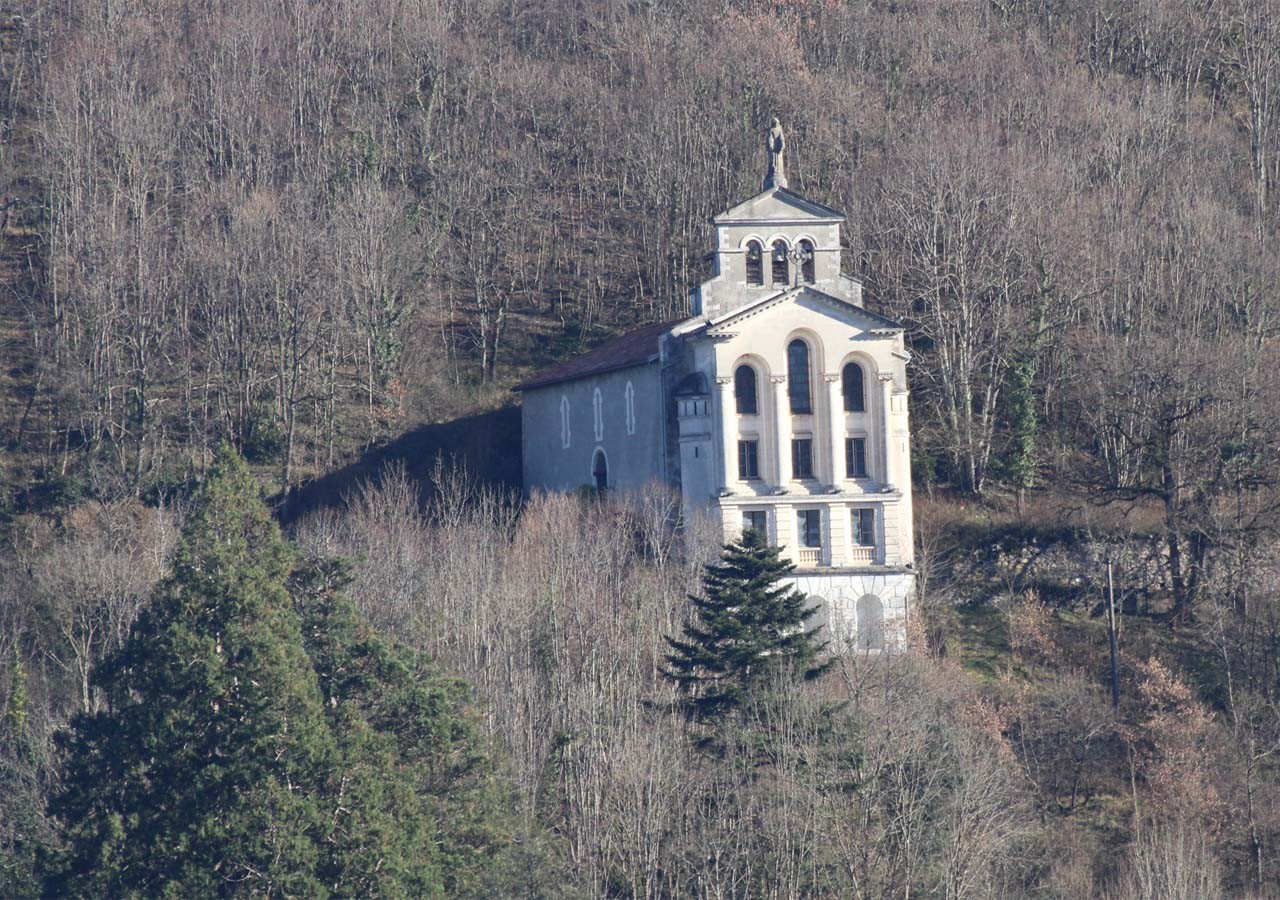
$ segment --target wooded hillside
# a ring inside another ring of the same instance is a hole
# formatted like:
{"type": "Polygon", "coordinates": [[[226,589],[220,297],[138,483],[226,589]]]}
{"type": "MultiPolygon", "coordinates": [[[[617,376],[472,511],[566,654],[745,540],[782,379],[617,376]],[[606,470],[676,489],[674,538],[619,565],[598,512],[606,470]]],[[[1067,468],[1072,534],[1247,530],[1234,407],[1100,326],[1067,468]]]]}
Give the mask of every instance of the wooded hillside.
{"type": "Polygon", "coordinates": [[[354,558],[350,594],[371,628],[471,682],[486,755],[519,809],[497,869],[473,879],[476,894],[532,896],[572,883],[587,896],[815,896],[1266,897],[1280,876],[1280,373],[1280,0],[636,0],[404,0],[120,2],[14,0],[0,8],[0,522],[0,887],[32,882],[37,857],[66,845],[47,803],[66,774],[53,735],[108,704],[92,672],[127,643],[136,618],[172,575],[177,536],[224,440],[246,458],[311,561],[354,558]],[[908,325],[922,592],[915,658],[879,666],[849,658],[780,713],[768,705],[710,761],[674,716],[659,659],[714,548],[661,530],[671,500],[656,493],[614,508],[552,497],[521,510],[438,467],[435,505],[420,511],[412,484],[391,475],[308,517],[397,454],[425,473],[434,449],[462,450],[490,481],[508,474],[510,384],[631,326],[685,314],[689,287],[708,275],[709,217],[759,190],[764,126],[776,114],[786,125],[790,186],[848,214],[844,268],[864,281],[869,305],[908,325]],[[1114,556],[1123,615],[1122,704],[1110,709],[1099,604],[1106,556],[1114,556]]]}
{"type": "MultiPolygon", "coordinates": [[[[705,276],[709,215],[756,191],[763,171],[760,131],[774,112],[787,124],[792,186],[850,214],[846,268],[865,280],[872,304],[910,324],[917,356],[914,401],[921,475],[979,493],[992,482],[1030,486],[1044,472],[1135,495],[1202,480],[1207,499],[1270,479],[1270,412],[1278,403],[1273,350],[1276,202],[1280,9],[1274,2],[787,2],[763,3],[359,2],[335,3],[25,4],[5,22],[5,318],[13,384],[5,409],[10,459],[48,493],[118,497],[176,483],[203,469],[218,438],[228,437],[288,487],[411,425],[501,401],[515,378],[631,324],[684,313],[689,286],[705,276]]],[[[41,502],[10,479],[20,505],[41,502]]]]}

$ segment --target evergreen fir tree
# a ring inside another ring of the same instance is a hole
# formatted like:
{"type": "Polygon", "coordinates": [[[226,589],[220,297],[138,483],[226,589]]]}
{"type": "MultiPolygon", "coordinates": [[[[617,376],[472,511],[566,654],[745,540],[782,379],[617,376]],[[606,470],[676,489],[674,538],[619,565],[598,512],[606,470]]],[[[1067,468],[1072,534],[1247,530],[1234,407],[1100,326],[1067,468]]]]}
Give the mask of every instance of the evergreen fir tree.
{"type": "Polygon", "coordinates": [[[331,773],[330,793],[342,795],[327,830],[321,867],[322,881],[340,896],[471,896],[507,846],[513,800],[499,788],[466,707],[471,693],[464,683],[435,674],[421,655],[376,634],[341,589],[350,581],[346,568],[340,562],[322,561],[301,568],[295,575],[294,592],[302,619],[305,645],[313,662],[336,743],[337,759],[331,773]]]}
{"type": "Polygon", "coordinates": [[[230,895],[430,897],[461,896],[474,888],[506,845],[500,795],[465,709],[465,686],[435,675],[413,654],[375,634],[340,590],[346,580],[335,562],[299,567],[238,455],[224,448],[183,533],[171,573],[140,617],[123,649],[94,676],[107,701],[106,712],[78,717],[62,742],[67,761],[65,786],[50,806],[62,824],[68,849],[46,881],[46,891],[55,896],[176,897],[230,895]]]}
{"type": "Polygon", "coordinates": [[[697,618],[683,629],[683,640],[666,639],[673,652],[668,655],[665,675],[678,684],[682,707],[691,718],[706,721],[724,718],[779,676],[812,679],[824,672],[830,663],[819,663],[817,658],[828,642],[818,640],[819,628],[805,627],[817,610],[806,607],[806,597],[793,587],[779,584],[795,567],[781,559],[779,549],[768,545],[758,531],[748,529],[739,542],[726,545],[719,564],[707,566],[703,579],[703,596],[689,596],[697,618]]]}
{"type": "Polygon", "coordinates": [[[65,785],[50,807],[63,824],[70,849],[47,886],[53,895],[132,897],[205,896],[234,893],[318,896],[326,892],[317,877],[318,838],[325,826],[321,781],[336,751],[325,723],[315,674],[303,648],[299,624],[286,585],[294,560],[241,458],[224,446],[183,531],[170,574],[138,619],[124,647],[94,674],[108,704],[105,712],[77,717],[60,742],[68,758],[65,785]]]}

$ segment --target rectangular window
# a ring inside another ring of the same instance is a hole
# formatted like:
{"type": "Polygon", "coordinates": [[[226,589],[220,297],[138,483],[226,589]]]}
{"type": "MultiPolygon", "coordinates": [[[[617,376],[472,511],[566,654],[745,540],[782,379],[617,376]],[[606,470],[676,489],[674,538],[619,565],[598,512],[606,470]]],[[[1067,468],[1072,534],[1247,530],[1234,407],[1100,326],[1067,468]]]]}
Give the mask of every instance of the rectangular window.
{"type": "Polygon", "coordinates": [[[798,510],[798,529],[801,546],[808,548],[821,548],[821,511],[816,509],[798,510]]]}
{"type": "Polygon", "coordinates": [[[792,442],[792,473],[794,479],[807,480],[814,478],[812,460],[812,440],[808,438],[794,438],[792,442]]]}
{"type": "Polygon", "coordinates": [[[758,440],[738,440],[738,478],[744,480],[759,478],[758,457],[758,440]]]}
{"type": "Polygon", "coordinates": [[[856,508],[851,510],[852,516],[852,532],[854,544],[858,546],[869,547],[875,546],[875,513],[873,508],[856,508]]]}
{"type": "Polygon", "coordinates": [[[866,453],[866,439],[861,437],[846,438],[846,478],[867,478],[866,453]]]}
{"type": "Polygon", "coordinates": [[[755,530],[767,538],[767,513],[763,510],[748,510],[743,512],[743,520],[742,527],[744,533],[751,530],[755,530]]]}

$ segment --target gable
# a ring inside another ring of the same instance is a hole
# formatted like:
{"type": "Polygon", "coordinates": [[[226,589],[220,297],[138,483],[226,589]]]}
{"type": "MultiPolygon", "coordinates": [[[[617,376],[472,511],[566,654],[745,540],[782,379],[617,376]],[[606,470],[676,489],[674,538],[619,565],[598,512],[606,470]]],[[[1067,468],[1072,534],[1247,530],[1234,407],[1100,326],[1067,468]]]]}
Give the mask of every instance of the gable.
{"type": "Polygon", "coordinates": [[[713,320],[706,325],[706,334],[710,336],[731,335],[745,328],[754,330],[762,325],[788,330],[802,324],[813,324],[824,320],[838,323],[872,335],[886,335],[900,333],[905,329],[900,323],[809,286],[803,286],[763,298],[713,320]]]}
{"type": "Polygon", "coordinates": [[[785,223],[836,224],[845,220],[843,214],[824,205],[803,197],[785,188],[771,188],[714,217],[712,221],[715,225],[765,223],[781,224],[785,223]]]}

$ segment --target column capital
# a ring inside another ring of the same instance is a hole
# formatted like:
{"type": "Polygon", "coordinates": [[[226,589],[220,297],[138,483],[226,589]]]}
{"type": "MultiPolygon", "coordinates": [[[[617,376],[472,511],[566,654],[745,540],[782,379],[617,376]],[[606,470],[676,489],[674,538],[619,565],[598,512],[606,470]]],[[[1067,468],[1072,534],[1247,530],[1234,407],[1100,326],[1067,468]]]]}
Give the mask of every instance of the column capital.
{"type": "Polygon", "coordinates": [[[825,383],[832,384],[837,383],[842,379],[839,373],[824,373],[822,377],[825,383]]]}
{"type": "Polygon", "coordinates": [[[772,384],[776,385],[780,385],[785,384],[787,379],[785,375],[770,375],[769,380],[772,384]]]}
{"type": "Polygon", "coordinates": [[[733,381],[732,377],[724,376],[717,376],[714,380],[717,385],[723,387],[730,385],[733,381]]]}
{"type": "Polygon", "coordinates": [[[892,383],[893,379],[892,373],[882,372],[877,374],[877,379],[882,383],[892,383]]]}

